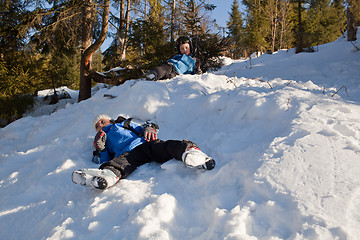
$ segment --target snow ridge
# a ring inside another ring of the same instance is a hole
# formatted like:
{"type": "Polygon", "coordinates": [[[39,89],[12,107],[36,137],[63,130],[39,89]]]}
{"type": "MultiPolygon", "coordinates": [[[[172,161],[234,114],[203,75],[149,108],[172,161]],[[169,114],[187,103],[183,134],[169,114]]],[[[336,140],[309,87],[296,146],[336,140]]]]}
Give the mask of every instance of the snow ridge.
{"type": "MultiPolygon", "coordinates": [[[[360,116],[360,54],[341,36],[337,41],[319,47],[319,52],[295,54],[290,50],[253,59],[250,66],[249,60],[231,61],[218,72],[199,75],[182,75],[169,80],[154,82],[132,80],[118,87],[106,88],[96,87],[91,99],[79,103],[69,102],[59,103],[57,111],[49,115],[42,115],[50,109],[41,108],[0,130],[0,239],[211,239],[359,239],[360,179],[360,124],[358,120],[360,116]],[[164,139],[190,139],[196,142],[204,152],[216,159],[218,165],[211,171],[187,168],[179,161],[170,161],[162,165],[152,163],[142,166],[126,179],[122,180],[115,186],[104,191],[84,188],[71,182],[71,172],[78,169],[99,166],[91,162],[93,131],[91,124],[94,117],[103,112],[115,118],[119,115],[157,122],[160,127],[159,138],[164,139]],[[105,93],[116,98],[104,98],[105,93]],[[342,86],[346,86],[347,93],[344,88],[334,95],[342,86]]],[[[71,91],[72,98],[76,99],[77,91],[71,91]]]]}

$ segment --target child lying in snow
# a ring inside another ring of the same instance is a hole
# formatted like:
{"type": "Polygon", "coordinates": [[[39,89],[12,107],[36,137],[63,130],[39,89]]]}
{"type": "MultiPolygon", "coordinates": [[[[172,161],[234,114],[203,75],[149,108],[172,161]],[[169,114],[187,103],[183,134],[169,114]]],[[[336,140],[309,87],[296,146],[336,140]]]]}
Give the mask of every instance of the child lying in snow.
{"type": "Polygon", "coordinates": [[[200,63],[199,59],[195,58],[192,53],[193,49],[190,39],[186,37],[179,37],[177,41],[177,45],[178,55],[175,55],[173,58],[149,71],[145,75],[146,79],[152,81],[170,78],[174,77],[179,74],[201,74],[202,72],[200,68],[200,63]]]}
{"type": "Polygon", "coordinates": [[[112,186],[117,183],[120,179],[125,178],[130,174],[138,167],[146,163],[153,162],[164,163],[171,159],[175,159],[184,162],[186,166],[193,168],[201,168],[209,170],[213,169],[215,165],[215,161],[200,150],[196,144],[188,140],[173,140],[163,141],[157,138],[158,127],[157,124],[152,123],[141,126],[131,122],[132,118],[126,119],[120,116],[116,121],[112,120],[110,116],[102,114],[97,116],[94,120],[94,127],[97,133],[94,139],[94,146],[96,150],[93,157],[103,164],[97,169],[84,169],[73,172],[72,179],[74,183],[94,187],[100,189],[104,189],[112,186]]]}

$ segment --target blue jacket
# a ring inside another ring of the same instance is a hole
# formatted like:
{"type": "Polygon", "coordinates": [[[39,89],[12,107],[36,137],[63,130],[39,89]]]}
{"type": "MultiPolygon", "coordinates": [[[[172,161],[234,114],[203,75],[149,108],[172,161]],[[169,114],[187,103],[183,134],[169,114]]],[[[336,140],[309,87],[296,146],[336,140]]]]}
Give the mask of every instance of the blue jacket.
{"type": "Polygon", "coordinates": [[[143,131],[142,127],[130,122],[130,129],[124,128],[124,121],[120,123],[110,124],[103,128],[103,130],[106,134],[106,148],[104,152],[100,152],[100,163],[103,163],[109,161],[114,158],[126,152],[130,152],[131,151],[138,146],[146,142],[143,137],[138,137],[143,131]]]}
{"type": "Polygon", "coordinates": [[[178,74],[191,74],[195,73],[195,70],[196,60],[192,57],[188,55],[184,54],[182,55],[176,55],[171,59],[168,62],[172,63],[174,66],[178,74]]]}

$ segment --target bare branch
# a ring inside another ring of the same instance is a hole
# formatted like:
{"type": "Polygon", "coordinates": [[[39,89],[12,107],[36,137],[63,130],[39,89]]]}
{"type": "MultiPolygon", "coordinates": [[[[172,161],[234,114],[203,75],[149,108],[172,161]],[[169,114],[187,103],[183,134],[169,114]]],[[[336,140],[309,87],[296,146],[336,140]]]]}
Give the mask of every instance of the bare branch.
{"type": "Polygon", "coordinates": [[[347,95],[349,98],[349,95],[347,91],[347,87],[346,86],[342,86],[341,88],[337,90],[333,95],[332,93],[332,97],[334,97],[334,95],[335,95],[343,88],[344,88],[347,95]]]}
{"type": "Polygon", "coordinates": [[[272,89],[272,87],[268,81],[262,80],[258,78],[256,79],[260,81],[260,82],[264,82],[268,84],[271,89],[272,89]]]}
{"type": "Polygon", "coordinates": [[[290,103],[291,99],[289,98],[287,102],[287,107],[288,107],[286,111],[288,111],[290,108],[290,103]]]}

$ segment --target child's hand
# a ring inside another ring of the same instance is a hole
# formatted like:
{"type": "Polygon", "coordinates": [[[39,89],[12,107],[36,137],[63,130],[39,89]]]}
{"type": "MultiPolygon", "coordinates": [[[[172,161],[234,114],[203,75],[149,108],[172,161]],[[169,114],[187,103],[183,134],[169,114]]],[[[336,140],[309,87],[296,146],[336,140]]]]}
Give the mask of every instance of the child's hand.
{"type": "Polygon", "coordinates": [[[157,135],[157,131],[150,125],[147,125],[144,129],[144,138],[147,142],[156,140],[158,139],[157,135]]]}
{"type": "Polygon", "coordinates": [[[102,152],[103,151],[105,150],[106,134],[104,131],[100,130],[96,135],[94,139],[94,145],[95,149],[96,149],[102,152]]]}

